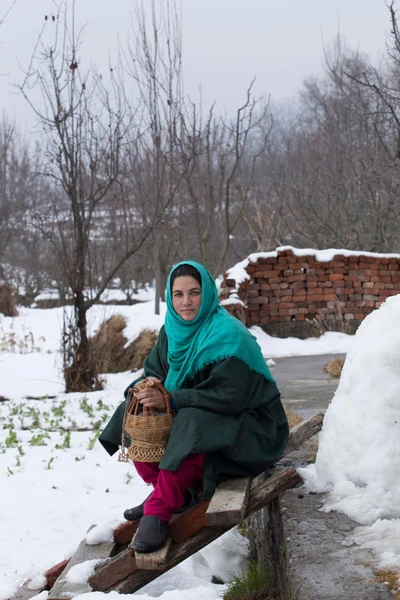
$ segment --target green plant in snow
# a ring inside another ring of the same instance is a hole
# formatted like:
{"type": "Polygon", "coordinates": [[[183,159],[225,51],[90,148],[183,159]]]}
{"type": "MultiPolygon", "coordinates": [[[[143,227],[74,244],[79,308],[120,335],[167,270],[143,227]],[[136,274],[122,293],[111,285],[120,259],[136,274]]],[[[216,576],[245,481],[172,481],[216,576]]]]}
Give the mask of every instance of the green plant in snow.
{"type": "Polygon", "coordinates": [[[51,466],[55,458],[54,456],[52,457],[51,457],[47,464],[47,469],[50,470],[51,470],[51,466]]]}
{"type": "Polygon", "coordinates": [[[40,410],[34,407],[29,407],[23,414],[24,417],[27,417],[32,419],[32,421],[30,425],[30,428],[39,428],[40,426],[40,410]]]}
{"type": "Polygon", "coordinates": [[[70,448],[71,432],[70,430],[67,430],[63,432],[60,432],[61,435],[64,435],[64,439],[62,444],[56,444],[56,449],[65,449],[70,448]]]}
{"type": "Polygon", "coordinates": [[[68,401],[64,400],[58,404],[54,403],[53,404],[51,408],[52,414],[56,417],[64,417],[65,415],[65,410],[64,410],[67,403],[67,402],[68,401]]]}
{"type": "Polygon", "coordinates": [[[25,453],[22,446],[20,444],[17,448],[18,451],[20,456],[23,456],[25,453]]]}
{"type": "Polygon", "coordinates": [[[108,411],[110,411],[110,406],[103,403],[102,399],[99,399],[97,403],[96,408],[99,411],[103,410],[108,411]]]}
{"type": "Polygon", "coordinates": [[[101,416],[101,422],[104,423],[109,419],[109,413],[103,413],[101,416]]]}
{"type": "Polygon", "coordinates": [[[11,467],[7,467],[7,475],[9,476],[14,475],[14,472],[9,468],[11,467]]]}
{"type": "Polygon", "coordinates": [[[125,483],[128,484],[129,484],[133,477],[131,473],[129,472],[127,472],[125,476],[125,483]]]}
{"type": "Polygon", "coordinates": [[[6,448],[10,448],[14,447],[18,444],[18,440],[16,432],[10,427],[8,436],[7,437],[5,440],[5,444],[6,448]]]}
{"type": "Polygon", "coordinates": [[[49,434],[45,432],[43,432],[32,436],[28,443],[32,446],[42,446],[47,445],[46,441],[45,440],[50,438],[49,434]]]}
{"type": "Polygon", "coordinates": [[[80,409],[90,417],[94,417],[94,410],[92,406],[88,403],[88,400],[86,396],[85,396],[80,400],[79,405],[80,409]]]}
{"type": "Polygon", "coordinates": [[[223,596],[223,600],[278,600],[279,596],[276,591],[272,587],[268,568],[259,566],[256,562],[251,562],[241,575],[235,576],[233,580],[227,584],[227,589],[223,596]]]}
{"type": "Polygon", "coordinates": [[[75,461],[81,461],[85,459],[85,455],[80,455],[82,456],[75,456],[75,461]]]}
{"type": "Polygon", "coordinates": [[[247,522],[248,521],[244,520],[237,525],[237,529],[240,534],[244,537],[248,538],[248,531],[247,522]]]}
{"type": "Polygon", "coordinates": [[[91,438],[90,437],[88,448],[89,450],[93,450],[94,447],[96,442],[100,435],[101,431],[100,429],[99,429],[95,431],[95,435],[91,438]]]}

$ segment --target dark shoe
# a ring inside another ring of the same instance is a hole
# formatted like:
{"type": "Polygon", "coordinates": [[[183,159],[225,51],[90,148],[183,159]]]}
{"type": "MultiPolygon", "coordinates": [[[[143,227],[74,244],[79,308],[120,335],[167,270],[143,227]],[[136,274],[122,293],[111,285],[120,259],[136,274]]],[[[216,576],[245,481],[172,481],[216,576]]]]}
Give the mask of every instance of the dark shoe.
{"type": "Polygon", "coordinates": [[[168,522],[163,521],[156,516],[146,515],[141,518],[139,526],[133,542],[133,547],[136,552],[143,553],[148,553],[153,552],[163,547],[167,539],[168,529],[168,522]]]}
{"type": "Polygon", "coordinates": [[[124,518],[129,521],[134,521],[138,520],[142,518],[144,513],[144,505],[147,500],[151,497],[152,493],[141,503],[141,504],[132,508],[125,510],[123,514],[124,518]]]}

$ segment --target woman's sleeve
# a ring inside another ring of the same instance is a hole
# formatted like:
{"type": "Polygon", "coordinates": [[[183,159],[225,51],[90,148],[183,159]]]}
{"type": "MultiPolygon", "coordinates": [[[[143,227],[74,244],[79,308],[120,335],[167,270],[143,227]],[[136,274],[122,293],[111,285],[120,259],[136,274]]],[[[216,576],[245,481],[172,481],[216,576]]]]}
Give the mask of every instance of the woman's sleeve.
{"type": "MultiPolygon", "coordinates": [[[[243,361],[235,358],[228,358],[217,363],[211,367],[205,369],[201,377],[197,377],[190,388],[173,390],[172,395],[178,410],[189,407],[201,409],[220,414],[235,415],[249,407],[257,391],[265,390],[266,381],[263,376],[251,371],[243,361]]],[[[275,383],[270,382],[272,398],[279,395],[275,383]]]]}

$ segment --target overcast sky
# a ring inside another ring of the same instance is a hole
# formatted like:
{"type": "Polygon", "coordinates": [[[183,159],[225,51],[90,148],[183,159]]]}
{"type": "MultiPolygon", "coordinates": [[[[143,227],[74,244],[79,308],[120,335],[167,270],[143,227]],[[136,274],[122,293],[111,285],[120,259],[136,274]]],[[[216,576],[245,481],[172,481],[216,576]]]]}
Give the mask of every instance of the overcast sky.
{"type": "MultiPolygon", "coordinates": [[[[221,109],[233,110],[244,100],[246,89],[252,78],[256,77],[256,95],[269,95],[276,101],[295,96],[306,76],[320,73],[323,60],[323,43],[330,44],[339,28],[348,45],[368,53],[374,62],[378,60],[384,49],[390,27],[388,10],[383,0],[181,0],[185,91],[194,96],[200,83],[207,104],[215,100],[221,109]]],[[[26,66],[45,15],[55,14],[54,2],[50,0],[17,0],[0,29],[0,106],[23,127],[29,126],[32,118],[28,108],[10,87],[10,83],[23,77],[18,64],[26,66]]],[[[88,65],[93,62],[101,68],[107,68],[109,55],[116,56],[117,39],[125,40],[132,18],[132,0],[76,0],[77,23],[87,23],[84,56],[88,65]]],[[[14,0],[0,0],[0,19],[3,15],[14,0]]],[[[144,0],[149,6],[151,0],[144,0]]]]}

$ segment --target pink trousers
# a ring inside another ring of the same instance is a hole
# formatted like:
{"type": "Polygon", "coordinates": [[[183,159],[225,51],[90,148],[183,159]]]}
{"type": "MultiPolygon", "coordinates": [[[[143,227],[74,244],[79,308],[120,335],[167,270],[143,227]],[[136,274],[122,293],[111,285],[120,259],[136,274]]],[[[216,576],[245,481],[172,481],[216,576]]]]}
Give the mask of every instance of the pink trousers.
{"type": "Polygon", "coordinates": [[[144,509],[144,515],[149,515],[157,517],[164,521],[169,521],[174,513],[179,511],[183,507],[186,490],[192,486],[197,481],[202,478],[204,470],[204,463],[205,453],[189,455],[175,472],[163,469],[159,469],[159,463],[146,463],[134,461],[135,467],[138,473],[145,482],[153,485],[154,490],[150,498],[145,502],[144,509]]]}

